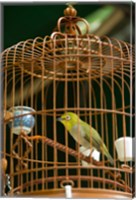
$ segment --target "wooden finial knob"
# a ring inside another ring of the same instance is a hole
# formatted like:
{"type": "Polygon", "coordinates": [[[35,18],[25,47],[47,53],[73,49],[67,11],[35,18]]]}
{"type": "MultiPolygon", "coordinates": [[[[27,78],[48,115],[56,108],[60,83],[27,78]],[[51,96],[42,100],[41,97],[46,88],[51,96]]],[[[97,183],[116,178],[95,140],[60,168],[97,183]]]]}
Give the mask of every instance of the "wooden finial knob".
{"type": "Polygon", "coordinates": [[[64,15],[66,16],[70,16],[75,17],[77,14],[77,12],[75,8],[74,9],[72,5],[68,5],[70,6],[68,7],[64,10],[64,15]]]}

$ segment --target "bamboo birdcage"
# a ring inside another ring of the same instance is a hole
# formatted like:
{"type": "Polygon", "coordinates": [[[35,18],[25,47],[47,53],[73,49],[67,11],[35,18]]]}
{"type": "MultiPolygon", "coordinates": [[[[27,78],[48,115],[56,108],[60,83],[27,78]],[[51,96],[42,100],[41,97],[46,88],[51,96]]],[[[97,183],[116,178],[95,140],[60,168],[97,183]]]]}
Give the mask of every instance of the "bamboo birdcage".
{"type": "Polygon", "coordinates": [[[133,170],[133,161],[128,161],[124,156],[124,161],[120,163],[115,146],[115,140],[128,136],[132,137],[131,132],[131,125],[133,117],[132,94],[133,75],[134,71],[133,67],[134,63],[132,45],[119,40],[106,37],[99,37],[89,33],[89,25],[85,20],[77,16],[76,10],[70,5],[64,12],[65,16],[60,18],[58,21],[56,30],[50,35],[43,38],[39,37],[21,42],[5,50],[1,55],[3,79],[3,108],[4,112],[3,129],[3,145],[2,152],[3,162],[7,161],[7,169],[3,174],[3,181],[6,173],[10,176],[10,189],[7,196],[28,196],[30,195],[50,197],[65,197],[65,185],[72,185],[72,197],[126,197],[131,197],[133,192],[133,184],[132,180],[133,170]],[[66,129],[57,121],[57,117],[68,111],[76,113],[81,119],[91,125],[98,131],[107,147],[114,160],[114,166],[110,166],[102,152],[101,153],[100,161],[96,161],[95,159],[80,152],[80,143],[75,142],[66,129]],[[14,119],[28,115],[24,114],[15,117],[10,108],[16,106],[26,106],[35,109],[30,113],[35,119],[35,124],[28,135],[21,125],[19,134],[14,134],[12,130],[14,119]],[[79,22],[84,24],[86,31],[84,34],[80,29],[79,22]]]}

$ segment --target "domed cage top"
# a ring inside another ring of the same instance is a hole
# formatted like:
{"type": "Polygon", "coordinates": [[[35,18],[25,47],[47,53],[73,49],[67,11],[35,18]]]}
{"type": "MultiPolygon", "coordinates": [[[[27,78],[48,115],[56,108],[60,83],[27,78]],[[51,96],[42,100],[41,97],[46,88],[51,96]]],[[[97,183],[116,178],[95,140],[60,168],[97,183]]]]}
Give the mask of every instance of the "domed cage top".
{"type": "Polygon", "coordinates": [[[114,197],[132,197],[134,181],[132,180],[134,159],[132,152],[134,137],[131,133],[131,124],[133,120],[133,111],[132,100],[133,95],[134,55],[132,45],[116,39],[111,39],[105,36],[99,37],[89,33],[89,25],[85,20],[77,16],[77,12],[71,5],[63,11],[65,16],[60,18],[58,21],[57,27],[51,35],[44,38],[39,37],[21,42],[5,50],[1,55],[2,70],[3,76],[3,106],[4,114],[2,139],[3,139],[2,155],[3,195],[8,186],[8,196],[37,195],[43,195],[46,197],[64,197],[66,186],[70,185],[72,189],[72,193],[73,197],[114,197]],[[60,123],[64,112],[66,123],[71,119],[70,130],[67,125],[60,123]],[[104,142],[109,153],[113,159],[112,163],[106,154],[103,145],[104,142]],[[86,28],[84,34],[80,29],[79,23],[83,23],[86,28]],[[96,132],[100,135],[101,139],[93,137],[96,132]],[[82,126],[88,127],[88,132],[82,130],[82,126]],[[77,121],[74,121],[73,112],[77,117],[77,121]],[[7,185],[7,180],[10,176],[10,185],[7,185]],[[72,127],[74,132],[70,134],[72,127]]]}

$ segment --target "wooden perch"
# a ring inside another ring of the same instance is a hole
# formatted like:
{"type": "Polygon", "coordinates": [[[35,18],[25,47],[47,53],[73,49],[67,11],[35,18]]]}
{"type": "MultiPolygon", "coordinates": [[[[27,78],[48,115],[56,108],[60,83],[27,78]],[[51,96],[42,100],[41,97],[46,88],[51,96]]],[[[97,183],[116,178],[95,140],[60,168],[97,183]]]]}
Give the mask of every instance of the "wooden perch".
{"type": "Polygon", "coordinates": [[[29,140],[39,140],[43,141],[43,142],[48,144],[49,146],[54,147],[64,152],[69,152],[67,153],[75,157],[79,157],[80,159],[85,161],[89,163],[92,163],[94,165],[101,166],[106,163],[109,163],[109,161],[102,162],[94,160],[92,157],[83,155],[83,154],[76,151],[68,147],[66,147],[66,146],[54,141],[53,140],[48,138],[44,136],[37,135],[33,136],[27,136],[26,134],[26,138],[29,140]]]}

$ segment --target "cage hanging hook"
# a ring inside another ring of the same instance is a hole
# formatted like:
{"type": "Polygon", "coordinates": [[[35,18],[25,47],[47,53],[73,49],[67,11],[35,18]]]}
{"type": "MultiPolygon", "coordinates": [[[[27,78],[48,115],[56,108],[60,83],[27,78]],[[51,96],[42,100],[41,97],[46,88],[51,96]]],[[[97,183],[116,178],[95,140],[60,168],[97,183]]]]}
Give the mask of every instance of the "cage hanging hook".
{"type": "Polygon", "coordinates": [[[77,10],[73,7],[73,3],[69,3],[67,8],[64,11],[64,16],[59,18],[58,20],[56,29],[58,33],[59,32],[64,33],[72,35],[79,35],[88,34],[89,32],[89,27],[90,27],[88,22],[83,18],[78,17],[77,14],[77,10]],[[78,23],[79,23],[79,22],[84,24],[85,28],[85,32],[84,34],[80,27],[78,23]]]}
{"type": "Polygon", "coordinates": [[[60,184],[61,188],[64,188],[66,184],[67,185],[72,185],[70,186],[74,187],[74,182],[71,180],[63,180],[63,182],[62,180],[60,184]]]}

